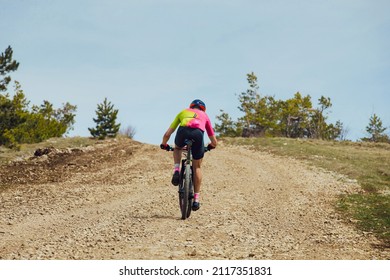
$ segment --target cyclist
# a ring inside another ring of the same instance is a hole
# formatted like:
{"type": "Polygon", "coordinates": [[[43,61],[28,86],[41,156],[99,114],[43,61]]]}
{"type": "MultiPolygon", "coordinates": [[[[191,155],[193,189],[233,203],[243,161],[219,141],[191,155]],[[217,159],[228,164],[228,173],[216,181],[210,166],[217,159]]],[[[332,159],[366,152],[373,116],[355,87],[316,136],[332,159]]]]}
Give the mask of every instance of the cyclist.
{"type": "Polygon", "coordinates": [[[181,155],[181,151],[185,144],[185,140],[188,139],[194,140],[192,147],[194,182],[194,201],[191,209],[195,211],[200,208],[199,198],[202,179],[201,165],[204,154],[204,131],[206,131],[211,142],[207,147],[209,150],[214,149],[217,145],[217,140],[212,125],[208,116],[205,112],[206,110],[206,106],[204,102],[196,98],[190,105],[188,109],[184,109],[177,115],[172,123],[163,136],[161,147],[161,149],[169,149],[169,145],[167,144],[172,134],[176,129],[179,126],[175,139],[175,146],[173,154],[174,162],[174,171],[171,183],[176,186],[178,185],[180,176],[179,174],[181,155]]]}

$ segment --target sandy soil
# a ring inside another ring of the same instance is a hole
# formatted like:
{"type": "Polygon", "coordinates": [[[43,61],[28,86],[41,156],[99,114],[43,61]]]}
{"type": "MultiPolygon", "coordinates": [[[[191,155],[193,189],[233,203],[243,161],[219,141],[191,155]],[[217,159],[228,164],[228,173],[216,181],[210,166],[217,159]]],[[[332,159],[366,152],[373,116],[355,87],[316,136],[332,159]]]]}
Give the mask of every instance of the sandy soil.
{"type": "Polygon", "coordinates": [[[205,156],[203,167],[204,175],[201,197],[201,210],[193,212],[189,220],[181,221],[176,188],[170,184],[172,168],[172,154],[161,150],[155,146],[122,139],[109,141],[88,148],[68,150],[50,150],[47,155],[31,158],[0,167],[0,259],[235,259],[390,259],[390,250],[381,245],[371,234],[357,231],[352,222],[343,220],[333,207],[339,194],[358,191],[360,186],[342,176],[314,168],[295,160],[252,151],[247,148],[222,145],[205,156]]]}

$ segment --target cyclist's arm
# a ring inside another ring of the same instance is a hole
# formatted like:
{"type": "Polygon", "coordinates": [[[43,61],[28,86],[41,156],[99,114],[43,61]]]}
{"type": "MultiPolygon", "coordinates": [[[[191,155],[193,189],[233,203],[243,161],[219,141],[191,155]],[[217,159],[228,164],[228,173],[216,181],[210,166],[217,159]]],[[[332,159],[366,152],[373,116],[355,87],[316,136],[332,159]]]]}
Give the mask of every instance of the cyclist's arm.
{"type": "Polygon", "coordinates": [[[162,143],[164,145],[166,145],[170,138],[170,137],[175,130],[176,128],[169,127],[163,136],[162,143]]]}
{"type": "Polygon", "coordinates": [[[207,119],[205,124],[205,128],[209,138],[211,142],[211,145],[215,148],[217,145],[217,141],[213,127],[212,127],[210,119],[209,119],[207,115],[207,119]]]}
{"type": "Polygon", "coordinates": [[[180,114],[183,112],[180,112],[175,118],[168,129],[167,130],[163,136],[162,143],[164,145],[166,145],[170,138],[170,137],[180,123],[180,114]]]}
{"type": "Polygon", "coordinates": [[[217,140],[215,135],[211,135],[213,136],[209,136],[210,142],[211,140],[211,145],[215,148],[217,145],[217,140]]]}

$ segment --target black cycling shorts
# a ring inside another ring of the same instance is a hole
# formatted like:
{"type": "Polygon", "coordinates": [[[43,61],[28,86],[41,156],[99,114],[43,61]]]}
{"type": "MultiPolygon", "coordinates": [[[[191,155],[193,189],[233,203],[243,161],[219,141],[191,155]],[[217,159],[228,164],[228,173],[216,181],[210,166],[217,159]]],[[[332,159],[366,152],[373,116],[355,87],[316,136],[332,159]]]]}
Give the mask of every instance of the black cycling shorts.
{"type": "Polygon", "coordinates": [[[198,160],[203,158],[204,154],[204,132],[201,130],[196,128],[184,127],[180,126],[177,132],[175,139],[175,145],[181,148],[183,148],[186,144],[185,145],[185,140],[194,140],[193,144],[192,145],[192,153],[193,159],[198,160]]]}

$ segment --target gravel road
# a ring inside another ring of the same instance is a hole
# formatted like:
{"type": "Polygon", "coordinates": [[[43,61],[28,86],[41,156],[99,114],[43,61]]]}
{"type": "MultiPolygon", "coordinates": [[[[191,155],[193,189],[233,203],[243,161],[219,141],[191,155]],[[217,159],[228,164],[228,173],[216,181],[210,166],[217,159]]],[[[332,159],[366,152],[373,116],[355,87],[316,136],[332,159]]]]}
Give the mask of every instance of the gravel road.
{"type": "Polygon", "coordinates": [[[204,176],[201,197],[201,210],[193,212],[189,220],[181,221],[176,188],[170,184],[172,168],[172,154],[161,150],[156,146],[123,139],[102,142],[87,148],[58,150],[50,148],[45,155],[24,159],[0,168],[0,259],[157,259],[161,260],[180,259],[273,259],[277,260],[312,259],[390,259],[390,251],[382,246],[371,234],[357,231],[352,222],[344,220],[335,210],[334,205],[339,194],[359,191],[360,187],[343,176],[315,168],[296,160],[253,151],[249,148],[228,146],[223,144],[205,156],[203,167],[204,176]]]}

